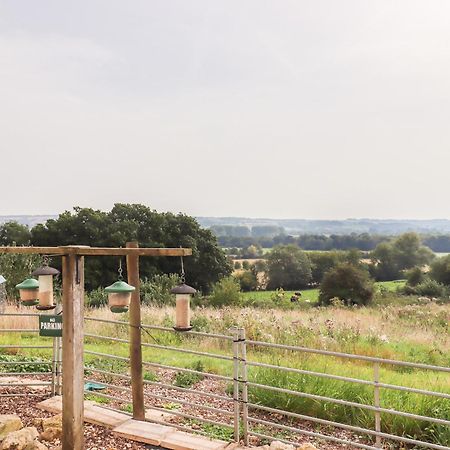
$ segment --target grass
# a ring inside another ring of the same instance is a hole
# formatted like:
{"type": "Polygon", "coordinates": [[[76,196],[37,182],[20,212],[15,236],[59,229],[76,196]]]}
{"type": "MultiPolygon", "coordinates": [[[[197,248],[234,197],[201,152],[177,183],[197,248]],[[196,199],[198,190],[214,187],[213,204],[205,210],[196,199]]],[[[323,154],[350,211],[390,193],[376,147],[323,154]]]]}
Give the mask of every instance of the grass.
{"type": "MultiPolygon", "coordinates": [[[[245,327],[247,339],[260,340],[393,359],[410,361],[450,367],[450,339],[449,330],[450,304],[436,303],[420,304],[413,298],[399,297],[393,292],[402,282],[379,283],[376,301],[372,307],[353,308],[339,307],[317,308],[303,301],[313,293],[303,290],[302,303],[293,309],[229,308],[216,309],[199,307],[194,310],[192,322],[196,330],[229,335],[229,328],[233,326],[245,327]]],[[[371,386],[253,367],[249,367],[249,378],[255,382],[335,398],[372,404],[374,391],[371,386]]],[[[373,380],[373,366],[369,363],[289,351],[256,347],[248,345],[248,360],[368,380],[373,380]]],[[[250,388],[251,401],[264,405],[365,427],[373,428],[373,413],[360,409],[252,388],[250,388]]],[[[450,417],[450,402],[439,398],[382,389],[381,394],[382,406],[422,415],[444,418],[450,417]]],[[[231,361],[195,356],[179,352],[143,347],[143,360],[163,364],[230,376],[233,371],[231,361]]],[[[448,374],[386,365],[380,367],[381,382],[392,384],[450,393],[450,382],[448,374]]],[[[151,330],[149,334],[143,333],[144,342],[183,348],[231,356],[230,343],[217,339],[151,330]]],[[[450,441],[448,428],[406,418],[382,414],[383,431],[410,436],[447,446],[450,441]]],[[[165,326],[173,326],[174,308],[159,308],[143,307],[142,314],[144,323],[165,326]]],[[[86,338],[86,349],[127,357],[129,353],[128,345],[86,338]]],[[[86,331],[101,335],[128,338],[127,327],[115,324],[98,323],[86,321],[86,331]]],[[[0,344],[31,344],[50,345],[51,339],[38,337],[34,334],[0,333],[0,344]]],[[[86,354],[87,365],[114,372],[125,373],[129,371],[126,363],[101,358],[86,354]]],[[[0,349],[0,358],[13,358],[15,354],[37,357],[50,355],[51,350],[18,351],[14,349],[0,349]]],[[[127,315],[116,316],[104,308],[87,311],[88,316],[109,319],[127,320],[127,315]]],[[[37,318],[19,317],[11,318],[16,328],[37,328],[37,318]]],[[[5,316],[0,322],[0,327],[12,328],[5,316]]],[[[223,430],[209,430],[219,435],[223,430]]],[[[187,385],[192,386],[196,381],[189,380],[187,385]]],[[[154,376],[153,372],[148,372],[149,380],[154,376]]]]}

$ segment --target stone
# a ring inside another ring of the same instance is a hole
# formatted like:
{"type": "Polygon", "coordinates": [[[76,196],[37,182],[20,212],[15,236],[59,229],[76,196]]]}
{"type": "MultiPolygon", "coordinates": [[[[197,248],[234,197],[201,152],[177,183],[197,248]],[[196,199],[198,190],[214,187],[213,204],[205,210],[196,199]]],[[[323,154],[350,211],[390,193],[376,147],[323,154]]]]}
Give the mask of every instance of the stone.
{"type": "Polygon", "coordinates": [[[40,435],[40,439],[44,441],[53,441],[56,439],[60,439],[62,436],[62,428],[52,427],[47,427],[40,435]]]}
{"type": "Polygon", "coordinates": [[[303,444],[296,449],[298,450],[319,450],[313,444],[309,443],[305,443],[303,444]]]}
{"type": "Polygon", "coordinates": [[[62,414],[58,414],[49,418],[45,418],[41,420],[42,426],[44,431],[45,431],[49,428],[58,428],[62,429],[62,414]]]}
{"type": "Polygon", "coordinates": [[[289,444],[287,444],[277,441],[272,441],[270,445],[270,450],[295,450],[294,446],[289,444]]]}
{"type": "Polygon", "coordinates": [[[0,415],[0,441],[6,437],[10,433],[19,430],[23,428],[23,424],[19,416],[12,414],[6,415],[0,415]]]}
{"type": "Polygon", "coordinates": [[[28,445],[29,445],[36,441],[39,435],[37,429],[34,427],[27,427],[20,430],[9,433],[5,439],[4,439],[0,448],[2,450],[26,450],[28,445]]]}
{"type": "Polygon", "coordinates": [[[42,419],[42,423],[43,431],[40,436],[40,439],[44,441],[52,441],[61,438],[62,434],[62,415],[58,414],[49,418],[42,419]]]}
{"type": "Polygon", "coordinates": [[[33,441],[32,443],[28,444],[25,450],[48,450],[48,447],[44,444],[38,441],[33,441]]]}

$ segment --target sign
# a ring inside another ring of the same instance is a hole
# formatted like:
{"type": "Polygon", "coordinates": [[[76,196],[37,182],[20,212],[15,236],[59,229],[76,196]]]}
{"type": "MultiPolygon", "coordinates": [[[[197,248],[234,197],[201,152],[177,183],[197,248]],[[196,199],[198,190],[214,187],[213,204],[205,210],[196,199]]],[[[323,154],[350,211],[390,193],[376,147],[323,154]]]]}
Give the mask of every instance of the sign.
{"type": "Polygon", "coordinates": [[[42,336],[58,337],[62,337],[62,315],[39,315],[39,335],[42,336]]]}

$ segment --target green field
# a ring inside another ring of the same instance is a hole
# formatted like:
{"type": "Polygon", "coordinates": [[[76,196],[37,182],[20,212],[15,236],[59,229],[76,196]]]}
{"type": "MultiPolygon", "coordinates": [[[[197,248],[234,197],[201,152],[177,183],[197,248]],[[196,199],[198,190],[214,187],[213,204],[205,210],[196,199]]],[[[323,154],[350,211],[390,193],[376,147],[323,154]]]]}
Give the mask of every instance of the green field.
{"type": "MultiPolygon", "coordinates": [[[[290,299],[297,291],[284,291],[283,297],[276,297],[277,291],[254,291],[243,293],[243,306],[263,306],[266,302],[268,307],[281,306],[287,307],[291,304],[290,299]]],[[[377,282],[375,285],[378,292],[383,291],[392,292],[396,292],[398,288],[404,287],[406,280],[397,280],[395,281],[377,282]]],[[[300,303],[304,305],[317,303],[319,296],[319,289],[307,289],[303,290],[299,290],[301,293],[300,303]]],[[[299,305],[294,303],[293,305],[299,305]]]]}

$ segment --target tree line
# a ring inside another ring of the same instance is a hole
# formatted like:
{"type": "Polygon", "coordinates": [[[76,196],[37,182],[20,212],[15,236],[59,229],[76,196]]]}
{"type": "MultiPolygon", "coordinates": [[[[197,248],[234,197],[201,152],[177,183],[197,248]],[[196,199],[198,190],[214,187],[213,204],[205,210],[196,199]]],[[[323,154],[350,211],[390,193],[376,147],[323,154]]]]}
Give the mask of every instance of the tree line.
{"type": "Polygon", "coordinates": [[[374,293],[373,281],[389,281],[407,278],[408,283],[403,293],[407,294],[426,295],[434,297],[445,297],[450,288],[450,256],[438,258],[429,248],[423,245],[419,236],[414,233],[406,233],[386,242],[379,243],[371,253],[363,253],[358,250],[319,252],[305,252],[296,245],[292,244],[276,246],[261,260],[237,272],[236,277],[242,290],[256,290],[261,279],[258,275],[263,270],[266,277],[265,281],[267,289],[297,290],[315,286],[320,286],[320,302],[327,305],[334,297],[349,303],[367,304],[372,298],[374,293]]]}
{"type": "MultiPolygon", "coordinates": [[[[282,234],[274,236],[234,236],[218,235],[218,241],[221,246],[228,249],[230,254],[236,254],[241,256],[242,251],[252,245],[262,248],[272,248],[278,245],[288,245],[293,244],[305,250],[317,251],[346,250],[357,249],[363,251],[373,251],[381,242],[387,242],[395,238],[394,236],[364,233],[359,234],[353,233],[351,234],[334,234],[330,235],[318,234],[304,234],[297,236],[282,234]]],[[[423,244],[435,252],[442,253],[450,253],[450,234],[429,234],[425,235],[419,235],[423,244]]]]}
{"type": "MultiPolygon", "coordinates": [[[[0,226],[0,245],[24,245],[43,246],[82,245],[108,247],[122,247],[128,241],[137,240],[142,247],[187,247],[192,249],[192,256],[185,258],[186,275],[188,283],[204,292],[208,292],[217,281],[231,274],[231,265],[218,243],[214,234],[209,230],[201,228],[195,218],[182,214],[160,213],[144,205],[136,204],[115,204],[111,211],[102,211],[89,208],[76,207],[71,211],[65,211],[56,218],[30,228],[15,222],[9,222],[0,226]]],[[[86,261],[86,289],[91,290],[101,286],[106,286],[116,279],[119,262],[118,257],[88,257],[86,261]]],[[[140,265],[141,275],[143,279],[164,273],[180,273],[180,259],[171,257],[141,258],[140,265]]],[[[8,255],[0,255],[0,273],[8,255]]],[[[56,257],[52,264],[58,268],[60,261],[56,257]]]]}

